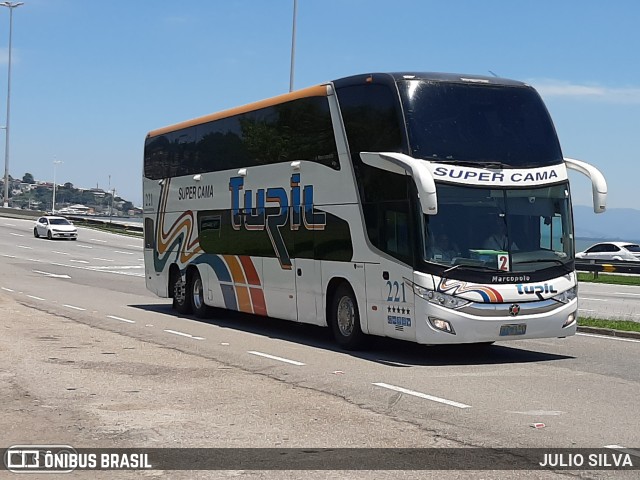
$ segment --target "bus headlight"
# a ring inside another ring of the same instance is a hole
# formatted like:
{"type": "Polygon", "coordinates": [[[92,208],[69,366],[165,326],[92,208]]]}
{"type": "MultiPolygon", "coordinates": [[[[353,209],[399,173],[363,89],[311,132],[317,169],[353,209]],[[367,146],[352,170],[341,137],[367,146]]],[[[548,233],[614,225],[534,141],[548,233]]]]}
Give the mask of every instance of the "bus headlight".
{"type": "Polygon", "coordinates": [[[570,302],[576,298],[577,296],[577,286],[575,286],[551,298],[561,303],[566,304],[570,302]]]}
{"type": "Polygon", "coordinates": [[[416,295],[424,299],[433,304],[447,308],[453,309],[457,309],[472,302],[471,301],[454,296],[424,288],[412,283],[413,289],[416,295]]]}

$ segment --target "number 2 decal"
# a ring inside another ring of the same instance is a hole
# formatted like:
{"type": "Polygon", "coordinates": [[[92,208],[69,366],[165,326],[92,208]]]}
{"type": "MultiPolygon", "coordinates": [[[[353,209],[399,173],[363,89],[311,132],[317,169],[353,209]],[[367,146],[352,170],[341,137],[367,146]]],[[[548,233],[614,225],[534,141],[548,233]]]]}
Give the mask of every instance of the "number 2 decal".
{"type": "Polygon", "coordinates": [[[391,282],[390,280],[386,282],[388,289],[387,302],[406,302],[405,287],[404,283],[401,284],[397,281],[391,282]],[[402,294],[402,299],[400,299],[400,289],[402,294]]]}
{"type": "Polygon", "coordinates": [[[498,265],[498,269],[502,271],[509,271],[509,256],[507,255],[498,255],[497,257],[498,265]]]}

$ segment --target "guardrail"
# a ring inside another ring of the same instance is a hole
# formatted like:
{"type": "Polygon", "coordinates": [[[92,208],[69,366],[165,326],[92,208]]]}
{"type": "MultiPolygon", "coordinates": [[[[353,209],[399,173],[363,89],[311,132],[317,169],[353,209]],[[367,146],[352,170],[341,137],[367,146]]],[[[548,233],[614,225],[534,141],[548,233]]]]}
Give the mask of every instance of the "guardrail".
{"type": "MultiPolygon", "coordinates": [[[[142,235],[143,229],[142,223],[137,223],[127,222],[127,218],[119,217],[91,217],[71,215],[62,215],[79,225],[86,225],[103,226],[115,231],[130,232],[142,235]]],[[[34,220],[40,216],[50,214],[46,212],[31,210],[26,210],[0,207],[0,217],[17,218],[21,219],[34,220]]]]}
{"type": "Polygon", "coordinates": [[[70,220],[75,224],[80,225],[90,225],[108,227],[112,230],[127,232],[143,233],[143,224],[135,224],[127,223],[126,219],[122,219],[115,217],[111,219],[108,217],[100,217],[92,218],[69,215],[65,215],[66,218],[70,220]]]}
{"type": "Polygon", "coordinates": [[[575,263],[576,270],[583,271],[593,272],[595,277],[597,277],[598,272],[635,274],[640,274],[640,262],[633,261],[617,262],[612,262],[592,260],[584,261],[576,260],[575,263]]]}

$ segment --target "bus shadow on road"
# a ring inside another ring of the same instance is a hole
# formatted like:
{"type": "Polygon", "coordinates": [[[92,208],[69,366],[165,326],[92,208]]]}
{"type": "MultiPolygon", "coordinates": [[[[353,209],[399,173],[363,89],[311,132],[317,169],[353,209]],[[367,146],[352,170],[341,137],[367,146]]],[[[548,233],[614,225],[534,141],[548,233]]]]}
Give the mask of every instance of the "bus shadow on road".
{"type": "Polygon", "coordinates": [[[406,341],[382,337],[369,337],[365,347],[357,351],[347,351],[340,348],[335,342],[328,328],[220,309],[213,309],[207,319],[198,319],[193,316],[177,314],[170,304],[137,304],[130,307],[171,317],[178,321],[194,321],[215,326],[286,341],[324,350],[338,352],[360,359],[399,368],[405,368],[415,366],[434,366],[512,364],[556,361],[576,358],[572,356],[531,350],[532,345],[519,341],[489,345],[462,344],[458,345],[422,345],[406,341]]]}

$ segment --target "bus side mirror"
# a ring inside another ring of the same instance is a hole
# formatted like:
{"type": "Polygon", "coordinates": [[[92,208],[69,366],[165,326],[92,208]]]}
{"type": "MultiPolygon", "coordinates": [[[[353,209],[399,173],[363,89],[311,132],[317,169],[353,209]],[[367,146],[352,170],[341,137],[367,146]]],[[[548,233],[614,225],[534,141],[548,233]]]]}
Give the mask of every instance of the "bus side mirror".
{"type": "Polygon", "coordinates": [[[363,162],[368,165],[387,171],[398,174],[408,174],[412,176],[418,190],[419,201],[421,206],[422,212],[427,215],[436,215],[438,211],[436,186],[433,176],[427,167],[425,161],[416,159],[404,154],[392,152],[361,152],[360,156],[363,162]]]}
{"type": "Polygon", "coordinates": [[[594,166],[582,161],[565,157],[564,160],[567,167],[569,169],[577,171],[589,177],[592,183],[593,204],[594,212],[597,213],[603,213],[606,209],[606,202],[608,189],[606,181],[602,173],[594,166]]]}

